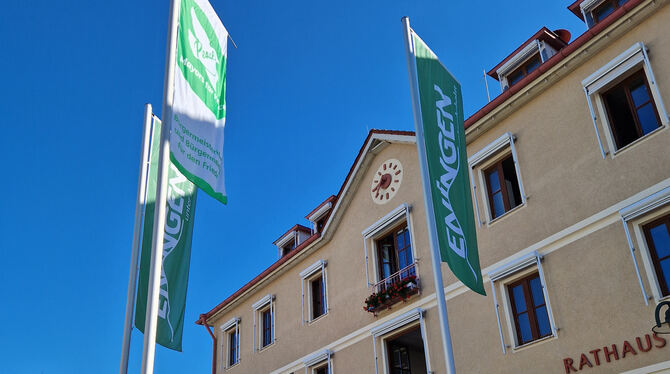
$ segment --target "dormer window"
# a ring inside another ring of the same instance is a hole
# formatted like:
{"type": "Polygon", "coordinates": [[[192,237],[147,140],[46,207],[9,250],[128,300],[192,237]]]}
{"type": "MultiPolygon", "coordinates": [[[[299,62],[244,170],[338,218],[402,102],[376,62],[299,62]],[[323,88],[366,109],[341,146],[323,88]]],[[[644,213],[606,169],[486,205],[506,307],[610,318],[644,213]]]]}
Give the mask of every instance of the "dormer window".
{"type": "Polygon", "coordinates": [[[542,62],[539,53],[534,55],[515,70],[508,75],[507,79],[510,85],[514,85],[541,65],[542,62]]]}
{"type": "Polygon", "coordinates": [[[296,247],[295,242],[295,240],[290,240],[287,244],[282,247],[281,248],[281,255],[282,257],[286,255],[296,247]]]}
{"type": "Polygon", "coordinates": [[[524,80],[524,78],[540,67],[545,62],[555,55],[562,48],[566,46],[570,39],[570,33],[566,30],[557,30],[552,32],[546,28],[542,28],[489,72],[488,75],[499,81],[502,89],[504,91],[524,80]]]}
{"type": "Polygon", "coordinates": [[[296,225],[293,227],[273,243],[277,246],[279,254],[279,258],[286,256],[290,253],[311,235],[311,230],[304,226],[300,225],[296,225]]]}
{"type": "Polygon", "coordinates": [[[312,233],[322,233],[333,206],[335,202],[336,196],[331,196],[327,199],[305,217],[307,219],[311,222],[312,226],[312,233]]]}
{"type": "Polygon", "coordinates": [[[588,27],[590,28],[603,20],[608,16],[616,11],[616,10],[629,0],[580,0],[567,7],[581,19],[586,22],[588,27]]]}

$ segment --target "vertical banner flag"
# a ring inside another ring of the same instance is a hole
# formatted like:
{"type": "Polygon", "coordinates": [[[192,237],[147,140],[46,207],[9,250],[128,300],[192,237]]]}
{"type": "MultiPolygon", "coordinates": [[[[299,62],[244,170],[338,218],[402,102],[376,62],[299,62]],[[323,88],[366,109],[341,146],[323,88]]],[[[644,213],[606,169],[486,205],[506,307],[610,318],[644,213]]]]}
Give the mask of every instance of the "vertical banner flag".
{"type": "MultiPolygon", "coordinates": [[[[157,331],[156,342],[167,348],[182,351],[182,336],[190,260],[190,256],[197,188],[172,164],[169,169],[163,256],[162,260],[157,331]]],[[[140,268],[136,306],[135,326],[144,333],[145,324],[152,243],[152,237],[156,196],[161,124],[158,119],[154,119],[148,177],[147,194],[143,227],[140,268]]]]}
{"type": "Polygon", "coordinates": [[[427,163],[428,177],[433,206],[427,214],[434,214],[442,262],[447,262],[456,277],[475,292],[485,295],[478,254],[473,206],[469,177],[466,148],[461,86],[430,49],[416,34],[412,32],[416,65],[422,124],[427,163]]]}
{"type": "Polygon", "coordinates": [[[176,59],[174,100],[171,115],[170,156],[172,163],[191,181],[208,194],[225,204],[227,199],[224,182],[223,157],[224,130],[226,109],[225,100],[227,45],[228,33],[207,0],[182,0],[180,8],[176,59]]]}

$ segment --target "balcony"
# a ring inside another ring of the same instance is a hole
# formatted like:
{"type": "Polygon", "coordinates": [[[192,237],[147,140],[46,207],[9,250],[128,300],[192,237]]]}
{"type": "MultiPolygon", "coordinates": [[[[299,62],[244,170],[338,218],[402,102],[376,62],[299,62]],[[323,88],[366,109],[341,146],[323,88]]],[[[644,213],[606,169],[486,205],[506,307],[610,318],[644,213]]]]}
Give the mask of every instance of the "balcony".
{"type": "Polygon", "coordinates": [[[365,301],[364,311],[372,313],[376,316],[379,312],[385,309],[390,309],[395,304],[399,302],[405,302],[410,296],[420,293],[420,283],[417,276],[416,263],[415,262],[386,278],[373,285],[373,294],[368,297],[365,301]]]}

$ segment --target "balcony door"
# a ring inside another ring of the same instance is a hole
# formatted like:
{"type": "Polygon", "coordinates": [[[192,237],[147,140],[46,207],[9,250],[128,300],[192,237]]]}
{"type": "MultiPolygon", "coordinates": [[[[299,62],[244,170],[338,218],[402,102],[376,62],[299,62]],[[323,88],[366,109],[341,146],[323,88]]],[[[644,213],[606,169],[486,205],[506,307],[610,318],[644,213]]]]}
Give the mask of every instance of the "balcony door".
{"type": "MultiPolygon", "coordinates": [[[[404,222],[401,226],[397,227],[389,233],[377,240],[376,242],[378,265],[378,275],[380,281],[388,278],[409,266],[414,262],[412,253],[410,235],[406,224],[404,222]]],[[[413,269],[411,274],[400,274],[400,278],[405,278],[410,275],[413,275],[413,269]]]]}

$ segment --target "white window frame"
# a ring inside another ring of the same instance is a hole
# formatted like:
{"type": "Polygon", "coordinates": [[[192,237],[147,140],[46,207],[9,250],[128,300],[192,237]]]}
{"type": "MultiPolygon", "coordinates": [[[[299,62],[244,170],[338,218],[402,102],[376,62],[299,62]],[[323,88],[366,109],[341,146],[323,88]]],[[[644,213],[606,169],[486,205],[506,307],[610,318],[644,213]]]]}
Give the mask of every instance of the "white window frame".
{"type": "Polygon", "coordinates": [[[322,259],[317,261],[299,273],[301,280],[301,299],[302,321],[302,325],[304,326],[306,322],[311,322],[328,314],[329,309],[328,304],[327,277],[326,273],[327,261],[322,259]],[[312,308],[313,304],[312,302],[311,281],[318,275],[321,277],[324,296],[324,313],[316,319],[312,318],[313,314],[312,308]],[[308,317],[306,320],[305,316],[305,309],[307,309],[308,317]],[[308,297],[305,297],[305,289],[307,289],[308,297]],[[305,308],[305,303],[306,301],[309,307],[305,308]]]}
{"type": "Polygon", "coordinates": [[[512,347],[515,349],[527,346],[549,338],[556,337],[558,329],[556,326],[546,285],[542,263],[543,256],[536,251],[510,261],[488,273],[490,280],[500,339],[501,346],[503,354],[506,354],[507,348],[512,347]],[[515,326],[515,322],[512,316],[512,307],[509,300],[507,286],[517,280],[536,271],[538,273],[542,288],[552,335],[520,345],[517,340],[515,326]],[[506,318],[508,334],[511,338],[513,344],[507,345],[504,338],[500,314],[500,304],[498,300],[496,291],[497,287],[501,295],[506,318]]]}
{"type": "Polygon", "coordinates": [[[253,311],[252,352],[260,351],[272,345],[276,341],[275,326],[275,322],[276,318],[275,314],[275,295],[269,294],[252,304],[253,311]],[[271,342],[263,347],[262,345],[262,317],[261,313],[267,309],[266,306],[270,309],[271,319],[271,342]],[[257,320],[260,321],[260,325],[257,330],[257,320]],[[258,336],[258,343],[255,341],[258,336]]]}
{"type": "Polygon", "coordinates": [[[642,227],[648,223],[666,215],[670,214],[670,186],[649,195],[626,207],[619,211],[638,280],[641,289],[645,304],[646,306],[652,297],[657,303],[663,300],[670,299],[670,296],[662,296],[661,290],[658,279],[649,248],[643,233],[642,227]],[[643,283],[637,259],[635,255],[636,248],[630,231],[628,226],[632,226],[635,239],[638,245],[643,264],[651,290],[651,297],[649,296],[643,283]]]}
{"type": "Polygon", "coordinates": [[[240,329],[239,327],[241,319],[238,317],[234,317],[225,323],[221,325],[220,329],[222,336],[222,348],[224,351],[221,357],[225,357],[225,363],[224,368],[229,368],[239,364],[240,360],[240,329]],[[237,335],[237,345],[236,353],[237,355],[235,364],[231,364],[230,359],[230,341],[229,336],[232,332],[233,330],[237,335]]]}
{"type": "Polygon", "coordinates": [[[493,221],[492,214],[490,210],[489,197],[486,188],[486,178],[483,171],[495,161],[508,154],[512,156],[521,197],[521,203],[516,207],[509,210],[499,217],[494,218],[497,220],[515,210],[526,204],[527,197],[523,185],[515,144],[516,136],[509,132],[507,132],[468,158],[470,178],[472,186],[476,217],[479,228],[484,223],[489,224],[493,221]],[[480,196],[485,205],[485,220],[482,221],[478,202],[477,191],[477,186],[480,186],[481,191],[480,196]],[[473,177],[476,173],[477,178],[473,177]]]}
{"type": "MultiPolygon", "coordinates": [[[[406,222],[410,235],[412,258],[416,264],[419,259],[415,250],[414,241],[414,234],[411,222],[411,206],[406,203],[404,203],[397,207],[380,219],[362,231],[364,243],[363,248],[364,252],[366,276],[366,287],[370,288],[383,279],[378,279],[379,275],[378,267],[377,254],[375,240],[378,239],[402,222],[406,222]],[[370,283],[368,246],[369,241],[372,247],[372,258],[373,266],[372,270],[374,275],[375,282],[370,283]]],[[[415,270],[418,276],[418,263],[415,270]]]]}
{"type": "MultiPolygon", "coordinates": [[[[424,318],[425,310],[421,308],[416,308],[374,327],[370,331],[372,336],[375,365],[375,374],[379,374],[377,343],[377,338],[382,341],[384,347],[386,338],[389,334],[401,332],[415,326],[417,321],[419,326],[424,349],[426,368],[428,373],[433,373],[430,362],[430,357],[424,318]]],[[[387,349],[382,349],[383,373],[389,373],[388,362],[388,358],[386,353],[387,349]]]]}
{"type": "Polygon", "coordinates": [[[641,42],[637,42],[632,46],[586,78],[582,82],[597,139],[604,160],[608,154],[613,155],[633,145],[664,128],[668,127],[669,120],[653,72],[645,45],[641,42]],[[643,136],[631,143],[621,148],[617,149],[610,123],[601,94],[621,81],[640,69],[641,67],[649,86],[656,110],[661,121],[661,126],[656,130],[643,136]],[[601,138],[600,132],[605,133],[605,138],[607,145],[606,149],[601,138]]]}
{"type": "Polygon", "coordinates": [[[332,202],[328,202],[325,204],[315,212],[306,218],[310,221],[312,228],[312,233],[316,233],[317,231],[317,222],[321,219],[325,217],[332,207],[332,202]]]}
{"type": "Polygon", "coordinates": [[[507,76],[516,69],[537,53],[540,55],[541,62],[544,62],[541,51],[540,41],[536,39],[525,47],[499,68],[495,73],[498,75],[502,90],[504,91],[511,86],[508,82],[507,76]]]}
{"type": "Polygon", "coordinates": [[[303,361],[305,372],[305,374],[312,374],[316,373],[316,370],[324,366],[323,364],[325,363],[327,367],[327,374],[334,374],[333,372],[332,357],[334,353],[333,351],[326,349],[322,350],[314,353],[306,357],[303,361]]]}

